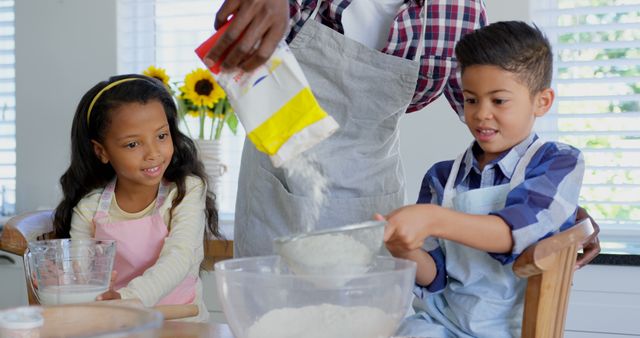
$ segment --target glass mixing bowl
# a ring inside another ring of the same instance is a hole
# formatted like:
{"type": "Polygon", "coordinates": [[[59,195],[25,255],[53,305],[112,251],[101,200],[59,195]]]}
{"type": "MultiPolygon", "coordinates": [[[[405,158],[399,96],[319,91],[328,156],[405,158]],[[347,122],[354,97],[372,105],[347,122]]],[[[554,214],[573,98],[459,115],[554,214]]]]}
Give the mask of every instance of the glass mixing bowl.
{"type": "Polygon", "coordinates": [[[349,275],[302,275],[292,272],[280,256],[262,256],[221,261],[215,264],[215,272],[218,293],[227,320],[236,338],[387,338],[391,336],[408,310],[415,278],[415,262],[384,256],[376,256],[366,272],[349,275]],[[334,283],[335,278],[340,278],[345,283],[334,283]]]}

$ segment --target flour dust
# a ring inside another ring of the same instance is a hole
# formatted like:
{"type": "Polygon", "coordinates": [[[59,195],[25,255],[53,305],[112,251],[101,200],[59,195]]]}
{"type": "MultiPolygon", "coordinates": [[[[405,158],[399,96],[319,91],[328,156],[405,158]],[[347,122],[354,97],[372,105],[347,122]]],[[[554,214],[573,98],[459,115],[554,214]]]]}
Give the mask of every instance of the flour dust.
{"type": "Polygon", "coordinates": [[[305,196],[309,197],[311,203],[310,205],[308,218],[306,224],[301,224],[303,232],[309,232],[314,230],[319,219],[321,209],[326,201],[326,197],[329,181],[319,169],[318,161],[315,155],[303,153],[283,164],[283,168],[290,181],[299,182],[298,186],[304,187],[308,190],[304,192],[305,196]]]}

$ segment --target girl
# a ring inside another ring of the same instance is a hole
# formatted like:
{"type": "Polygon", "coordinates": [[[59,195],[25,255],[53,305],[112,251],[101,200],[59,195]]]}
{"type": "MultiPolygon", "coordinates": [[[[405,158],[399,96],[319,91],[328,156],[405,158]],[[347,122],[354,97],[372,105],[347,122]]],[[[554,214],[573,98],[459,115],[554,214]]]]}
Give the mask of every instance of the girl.
{"type": "Polygon", "coordinates": [[[160,304],[197,304],[200,315],[186,319],[190,321],[208,321],[208,312],[203,302],[199,267],[204,255],[203,234],[220,237],[213,194],[207,190],[207,178],[192,141],[178,130],[176,107],[171,95],[160,81],[141,75],[123,75],[98,83],[84,95],[77,108],[72,127],[71,146],[71,164],[60,180],[64,196],[55,211],[54,224],[57,237],[114,239],[118,242],[114,269],[117,273],[111,289],[97,299],[139,298],[146,307],[160,304]]]}

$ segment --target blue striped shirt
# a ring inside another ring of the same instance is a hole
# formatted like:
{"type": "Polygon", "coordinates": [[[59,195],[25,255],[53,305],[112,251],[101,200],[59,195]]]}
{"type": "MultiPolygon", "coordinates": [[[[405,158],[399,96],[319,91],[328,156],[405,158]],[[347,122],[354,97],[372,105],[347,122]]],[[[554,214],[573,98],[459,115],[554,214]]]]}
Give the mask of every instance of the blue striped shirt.
{"type": "MultiPolygon", "coordinates": [[[[580,189],[584,172],[584,160],[580,151],[572,146],[556,142],[546,142],[534,155],[525,170],[525,181],[509,192],[504,208],[490,213],[502,218],[511,229],[514,244],[511,253],[488,253],[503,264],[511,263],[531,244],[574,225],[580,189]]],[[[475,142],[466,150],[454,187],[458,194],[470,190],[509,183],[517,163],[529,147],[539,137],[532,133],[527,139],[502,154],[480,170],[476,158],[483,151],[475,142]]],[[[452,160],[437,163],[429,169],[423,180],[417,203],[442,204],[444,188],[453,164],[452,160]]],[[[438,272],[435,279],[426,289],[431,292],[443,289],[446,284],[446,269],[443,250],[432,241],[427,240],[423,248],[434,258],[438,272]]]]}

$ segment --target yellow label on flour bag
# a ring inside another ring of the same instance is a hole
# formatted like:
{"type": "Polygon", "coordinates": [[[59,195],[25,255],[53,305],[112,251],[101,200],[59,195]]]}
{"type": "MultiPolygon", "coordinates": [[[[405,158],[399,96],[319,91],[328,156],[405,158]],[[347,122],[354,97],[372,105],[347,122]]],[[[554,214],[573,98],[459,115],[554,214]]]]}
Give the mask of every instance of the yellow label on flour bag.
{"type": "MultiPolygon", "coordinates": [[[[219,66],[223,60],[218,60],[216,64],[209,68],[218,82],[224,89],[231,104],[250,139],[257,149],[269,155],[274,166],[279,167],[285,162],[330,136],[339,127],[336,121],[322,109],[315,98],[303,73],[291,50],[283,40],[278,45],[274,53],[265,64],[250,72],[245,72],[239,69],[231,71],[222,71],[219,66]]],[[[226,28],[226,24],[219,31],[195,50],[202,59],[226,28]]]]}

